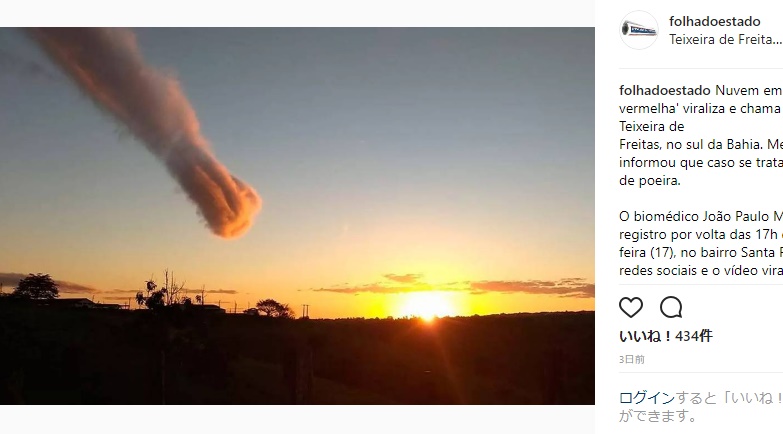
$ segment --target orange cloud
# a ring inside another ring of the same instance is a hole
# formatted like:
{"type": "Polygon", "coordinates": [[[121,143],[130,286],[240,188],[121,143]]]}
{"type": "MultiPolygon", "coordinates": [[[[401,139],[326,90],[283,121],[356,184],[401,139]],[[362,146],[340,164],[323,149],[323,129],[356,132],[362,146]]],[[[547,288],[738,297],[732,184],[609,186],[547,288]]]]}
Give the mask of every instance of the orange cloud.
{"type": "Polygon", "coordinates": [[[388,294],[393,293],[397,293],[410,292],[420,290],[413,287],[397,286],[385,286],[382,284],[378,283],[376,284],[370,284],[358,286],[335,287],[314,289],[315,292],[331,292],[347,294],[368,293],[384,293],[388,294]]]}
{"type": "Polygon", "coordinates": [[[565,297],[588,298],[594,298],[595,294],[595,286],[591,283],[587,283],[585,279],[579,278],[569,278],[556,281],[543,281],[537,280],[515,281],[487,281],[471,282],[470,287],[475,293],[488,292],[513,293],[522,293],[542,295],[557,295],[565,297]]]}
{"type": "Polygon", "coordinates": [[[389,274],[385,274],[384,277],[390,280],[401,283],[417,283],[422,276],[421,274],[407,274],[403,275],[389,274]]]}
{"type": "Polygon", "coordinates": [[[362,285],[341,285],[325,288],[313,289],[317,292],[331,292],[345,294],[374,293],[387,294],[434,290],[447,291],[467,291],[473,294],[482,294],[492,292],[508,294],[515,293],[522,293],[538,295],[554,295],[563,297],[586,298],[595,298],[595,285],[582,278],[564,278],[556,281],[540,280],[498,281],[474,281],[452,282],[441,284],[434,284],[421,282],[422,274],[409,274],[403,275],[387,274],[382,276],[395,283],[381,282],[362,285]],[[399,285],[399,283],[408,283],[408,285],[399,285]]]}

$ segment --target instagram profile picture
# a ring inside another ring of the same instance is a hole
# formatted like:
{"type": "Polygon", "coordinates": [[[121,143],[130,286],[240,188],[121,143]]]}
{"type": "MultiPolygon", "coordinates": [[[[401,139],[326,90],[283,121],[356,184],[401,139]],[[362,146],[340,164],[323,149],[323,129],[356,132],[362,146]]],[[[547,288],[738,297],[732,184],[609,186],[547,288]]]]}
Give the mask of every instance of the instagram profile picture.
{"type": "Polygon", "coordinates": [[[658,23],[652,15],[644,11],[635,11],[626,15],[622,20],[620,24],[619,30],[621,38],[626,45],[633,49],[641,50],[647,48],[653,44],[657,38],[658,34],[658,23]]]}

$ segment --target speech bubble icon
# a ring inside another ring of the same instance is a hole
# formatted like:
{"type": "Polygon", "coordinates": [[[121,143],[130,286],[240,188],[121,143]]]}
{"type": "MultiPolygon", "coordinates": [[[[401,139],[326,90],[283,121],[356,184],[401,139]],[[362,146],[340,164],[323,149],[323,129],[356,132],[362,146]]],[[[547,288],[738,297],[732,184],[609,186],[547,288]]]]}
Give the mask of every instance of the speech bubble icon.
{"type": "Polygon", "coordinates": [[[667,296],[661,301],[660,308],[661,312],[665,317],[670,318],[682,318],[682,304],[679,298],[672,296],[667,296]]]}

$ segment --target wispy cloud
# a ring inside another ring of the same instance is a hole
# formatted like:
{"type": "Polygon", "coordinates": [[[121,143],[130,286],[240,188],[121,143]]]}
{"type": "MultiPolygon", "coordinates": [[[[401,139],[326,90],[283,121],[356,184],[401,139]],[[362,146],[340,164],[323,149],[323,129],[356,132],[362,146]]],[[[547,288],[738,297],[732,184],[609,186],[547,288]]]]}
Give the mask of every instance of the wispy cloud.
{"type": "MultiPolygon", "coordinates": [[[[100,292],[99,290],[93,287],[77,283],[60,280],[55,280],[60,293],[88,293],[92,294],[100,292]]],[[[5,288],[13,289],[17,286],[20,280],[28,276],[28,274],[20,273],[0,273],[0,283],[5,288]]]]}
{"type": "Polygon", "coordinates": [[[112,290],[107,290],[101,291],[101,294],[135,294],[140,290],[119,289],[110,289],[112,290]]]}
{"type": "Polygon", "coordinates": [[[330,292],[347,294],[366,293],[399,293],[417,291],[422,290],[412,286],[387,286],[381,283],[374,283],[376,284],[371,284],[356,286],[344,286],[314,289],[315,292],[330,292]]]}
{"type": "Polygon", "coordinates": [[[384,277],[390,280],[401,283],[417,283],[422,276],[421,274],[407,274],[403,275],[391,274],[385,274],[384,277]]]}
{"type": "Polygon", "coordinates": [[[445,291],[464,291],[472,294],[501,293],[506,294],[521,293],[537,295],[551,295],[563,297],[582,298],[595,298],[595,285],[582,278],[565,278],[558,280],[531,280],[473,281],[451,282],[439,284],[424,282],[422,274],[407,274],[403,275],[387,274],[383,276],[387,281],[361,285],[349,285],[345,284],[322,288],[312,289],[316,292],[329,292],[345,294],[373,293],[388,294],[436,290],[445,291]]]}
{"type": "Polygon", "coordinates": [[[587,298],[593,298],[595,295],[595,287],[593,283],[588,283],[585,279],[579,278],[567,278],[556,281],[529,280],[519,281],[478,281],[470,283],[470,289],[474,291],[483,292],[516,293],[521,293],[541,295],[557,295],[566,297],[587,298]]]}
{"type": "Polygon", "coordinates": [[[56,281],[59,291],[63,293],[96,293],[101,291],[89,286],[71,282],[65,281],[56,281]]]}
{"type": "Polygon", "coordinates": [[[237,294],[237,290],[231,290],[219,289],[217,290],[206,290],[203,292],[210,294],[237,294]]]}
{"type": "Polygon", "coordinates": [[[0,72],[15,75],[26,78],[31,78],[44,79],[52,81],[57,81],[59,77],[43,65],[8,51],[0,49],[0,72]]]}
{"type": "Polygon", "coordinates": [[[128,301],[129,298],[133,299],[131,298],[133,297],[114,296],[108,296],[104,297],[100,297],[104,300],[113,301],[128,301]]]}
{"type": "MultiPolygon", "coordinates": [[[[139,285],[136,289],[119,288],[105,289],[99,289],[88,285],[62,280],[54,280],[58,286],[59,292],[64,293],[92,294],[105,299],[126,299],[130,296],[135,296],[139,291],[143,291],[143,285],[139,285]]],[[[21,280],[29,275],[25,273],[5,272],[7,273],[0,272],[0,282],[3,286],[4,292],[12,292],[21,280]]],[[[221,294],[236,295],[239,291],[226,289],[205,290],[204,292],[208,294],[221,294]]],[[[200,289],[187,288],[186,291],[190,293],[201,293],[200,289]]]]}
{"type": "MultiPolygon", "coordinates": [[[[239,293],[235,290],[221,289],[217,289],[215,290],[204,290],[204,294],[227,294],[234,295],[239,293]]],[[[201,294],[201,288],[186,288],[182,291],[191,294],[201,294]]]]}

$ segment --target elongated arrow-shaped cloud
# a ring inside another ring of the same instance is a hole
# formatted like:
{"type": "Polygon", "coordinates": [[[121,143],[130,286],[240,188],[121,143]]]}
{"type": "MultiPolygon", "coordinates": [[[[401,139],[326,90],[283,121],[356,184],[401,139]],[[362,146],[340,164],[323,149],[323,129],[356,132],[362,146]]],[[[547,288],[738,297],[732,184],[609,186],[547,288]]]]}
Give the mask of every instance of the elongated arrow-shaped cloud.
{"type": "Polygon", "coordinates": [[[29,30],[32,37],[78,86],[102,108],[120,121],[162,162],[190,199],[196,204],[199,213],[213,233],[224,238],[241,237],[251,227],[255,214],[260,210],[261,200],[253,188],[232,175],[212,154],[208,141],[202,136],[196,114],[176,79],[145,63],[137,45],[133,32],[125,29],[99,29],[54,28],[29,30]]]}

